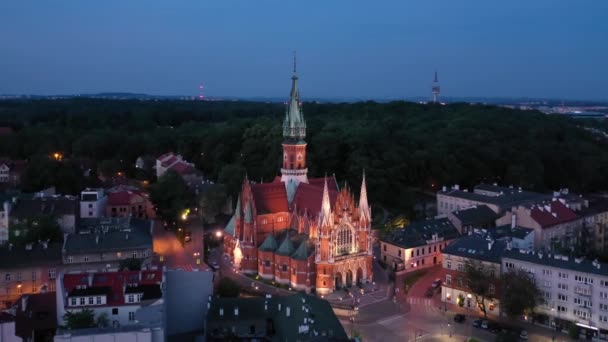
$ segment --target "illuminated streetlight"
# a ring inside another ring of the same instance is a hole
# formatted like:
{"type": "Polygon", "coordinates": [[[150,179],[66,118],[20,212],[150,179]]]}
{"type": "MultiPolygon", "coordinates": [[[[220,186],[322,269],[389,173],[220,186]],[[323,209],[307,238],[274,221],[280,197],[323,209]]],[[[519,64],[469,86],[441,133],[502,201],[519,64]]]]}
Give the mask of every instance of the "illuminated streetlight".
{"type": "Polygon", "coordinates": [[[215,235],[217,236],[215,237],[221,238],[223,234],[222,235],[222,231],[218,230],[215,235]]]}

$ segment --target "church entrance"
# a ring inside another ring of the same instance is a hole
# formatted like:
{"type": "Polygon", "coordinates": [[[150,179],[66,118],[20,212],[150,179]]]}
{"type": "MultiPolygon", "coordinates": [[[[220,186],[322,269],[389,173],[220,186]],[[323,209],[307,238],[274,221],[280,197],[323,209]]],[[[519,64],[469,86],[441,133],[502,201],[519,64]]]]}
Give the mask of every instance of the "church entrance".
{"type": "Polygon", "coordinates": [[[342,280],[342,274],[339,272],[338,272],[335,277],[335,289],[337,290],[342,288],[343,287],[342,280]]]}
{"type": "Polygon", "coordinates": [[[346,286],[348,287],[352,287],[353,283],[353,274],[351,270],[348,270],[346,273],[346,286]]]}
{"type": "Polygon", "coordinates": [[[363,282],[363,271],[360,267],[357,269],[356,280],[357,285],[361,285],[363,282]]]}

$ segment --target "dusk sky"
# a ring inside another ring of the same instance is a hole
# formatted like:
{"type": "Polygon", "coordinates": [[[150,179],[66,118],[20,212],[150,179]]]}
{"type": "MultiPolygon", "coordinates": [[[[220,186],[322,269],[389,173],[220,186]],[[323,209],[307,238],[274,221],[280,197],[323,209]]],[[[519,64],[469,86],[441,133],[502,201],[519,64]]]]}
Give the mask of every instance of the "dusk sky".
{"type": "Polygon", "coordinates": [[[156,1],[41,1],[1,0],[0,5],[0,94],[64,94],[106,92],[133,92],[160,95],[196,95],[198,83],[205,84],[207,96],[251,96],[288,97],[293,49],[297,50],[301,97],[386,99],[429,95],[434,70],[438,69],[443,96],[532,97],[608,100],[608,1],[517,0],[513,1],[334,1],[211,1],[204,0],[156,1]]]}

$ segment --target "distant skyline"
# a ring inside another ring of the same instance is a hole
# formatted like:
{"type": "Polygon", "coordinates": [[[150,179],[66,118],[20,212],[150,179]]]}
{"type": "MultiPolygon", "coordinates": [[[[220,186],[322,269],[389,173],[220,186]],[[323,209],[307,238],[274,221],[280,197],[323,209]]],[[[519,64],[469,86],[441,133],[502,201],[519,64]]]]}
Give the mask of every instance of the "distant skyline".
{"type": "Polygon", "coordinates": [[[434,71],[438,70],[442,97],[518,97],[608,101],[608,46],[606,42],[608,22],[601,13],[608,13],[608,1],[577,2],[554,0],[491,2],[475,0],[460,2],[441,0],[426,2],[386,1],[379,3],[365,1],[202,1],[198,0],[129,2],[113,0],[101,2],[70,0],[54,2],[32,2],[5,0],[0,3],[0,94],[36,94],[41,95],[116,92],[197,96],[202,82],[207,96],[288,98],[293,50],[297,50],[301,98],[342,98],[391,99],[430,96],[434,71]]]}

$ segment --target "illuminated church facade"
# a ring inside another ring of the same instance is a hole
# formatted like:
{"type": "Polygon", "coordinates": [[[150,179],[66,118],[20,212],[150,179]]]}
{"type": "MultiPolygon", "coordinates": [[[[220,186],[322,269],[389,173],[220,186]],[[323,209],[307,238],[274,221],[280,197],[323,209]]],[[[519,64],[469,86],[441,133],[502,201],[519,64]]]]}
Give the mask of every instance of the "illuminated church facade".
{"type": "Polygon", "coordinates": [[[281,176],[268,183],[255,184],[244,178],[234,214],[225,228],[224,252],[243,273],[256,274],[265,279],[288,285],[296,290],[314,291],[319,294],[327,294],[343,287],[372,281],[372,259],[371,208],[368,203],[364,173],[358,203],[351,191],[346,185],[340,189],[335,178],[308,178],[306,159],[306,125],[300,104],[295,63],[290,95],[283,126],[283,150],[281,176]]]}

